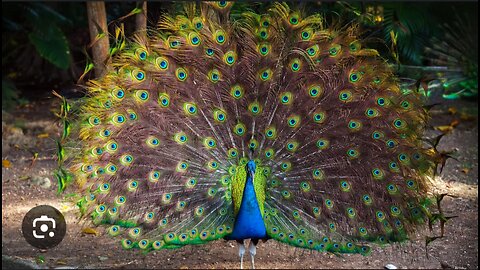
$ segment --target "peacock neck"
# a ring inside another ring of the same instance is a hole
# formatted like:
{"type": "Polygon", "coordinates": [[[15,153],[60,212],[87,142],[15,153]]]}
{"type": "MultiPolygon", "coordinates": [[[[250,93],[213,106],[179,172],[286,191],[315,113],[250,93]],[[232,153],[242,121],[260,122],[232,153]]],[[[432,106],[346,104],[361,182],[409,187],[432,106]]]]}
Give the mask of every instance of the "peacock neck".
{"type": "Polygon", "coordinates": [[[266,237],[266,230],[255,191],[252,175],[249,173],[247,173],[242,199],[239,211],[237,213],[233,231],[229,238],[234,239],[240,240],[242,239],[257,238],[261,239],[266,237]]]}

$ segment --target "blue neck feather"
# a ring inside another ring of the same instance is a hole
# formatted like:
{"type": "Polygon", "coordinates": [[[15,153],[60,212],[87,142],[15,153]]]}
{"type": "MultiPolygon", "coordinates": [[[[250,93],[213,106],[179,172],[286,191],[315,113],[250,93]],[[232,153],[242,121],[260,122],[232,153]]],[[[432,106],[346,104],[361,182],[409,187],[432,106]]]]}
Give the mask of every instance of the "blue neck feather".
{"type": "Polygon", "coordinates": [[[249,167],[248,169],[247,178],[240,208],[236,218],[232,234],[227,238],[238,240],[253,238],[261,239],[266,237],[266,229],[260,211],[254,188],[253,181],[252,177],[255,169],[253,166],[253,174],[249,167]]]}

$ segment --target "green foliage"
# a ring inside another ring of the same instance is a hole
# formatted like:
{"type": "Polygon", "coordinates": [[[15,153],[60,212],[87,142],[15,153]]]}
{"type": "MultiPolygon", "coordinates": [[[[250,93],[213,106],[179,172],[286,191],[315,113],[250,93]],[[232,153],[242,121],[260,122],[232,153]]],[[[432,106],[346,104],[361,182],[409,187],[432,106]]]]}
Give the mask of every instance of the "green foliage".
{"type": "Polygon", "coordinates": [[[436,30],[435,27],[436,26],[435,19],[428,11],[429,7],[429,3],[415,3],[415,6],[411,3],[384,3],[384,19],[382,27],[383,37],[387,44],[392,44],[392,32],[397,38],[397,43],[399,54],[399,61],[417,65],[421,64],[422,57],[425,45],[428,43],[428,40],[436,30]]]}
{"type": "Polygon", "coordinates": [[[425,49],[424,60],[427,65],[433,67],[437,67],[438,71],[429,76],[435,80],[433,85],[437,85],[435,91],[441,91],[442,97],[446,99],[457,99],[461,98],[474,99],[478,98],[478,19],[476,14],[467,11],[454,8],[451,12],[451,20],[447,23],[440,25],[441,33],[431,38],[430,43],[425,49]]]}
{"type": "Polygon", "coordinates": [[[38,53],[38,54],[57,67],[61,69],[67,69],[70,65],[70,52],[68,42],[64,33],[58,26],[62,23],[67,23],[68,20],[63,16],[45,4],[41,3],[31,3],[31,7],[27,7],[28,13],[27,20],[31,23],[32,29],[28,36],[29,40],[35,47],[38,53]]]}
{"type": "Polygon", "coordinates": [[[41,26],[33,32],[28,35],[29,39],[35,47],[40,56],[41,56],[57,67],[61,69],[67,69],[70,65],[70,53],[69,49],[68,42],[63,32],[55,25],[50,25],[47,27],[41,26]]]}
{"type": "MultiPolygon", "coordinates": [[[[344,25],[354,21],[360,24],[365,35],[371,38],[376,38],[383,41],[384,45],[377,48],[383,57],[405,64],[412,65],[420,65],[425,45],[428,44],[430,36],[437,32],[436,23],[436,17],[429,11],[432,5],[429,3],[414,3],[392,2],[388,3],[362,2],[351,2],[339,1],[328,5],[322,5],[322,9],[328,8],[328,13],[337,14],[337,21],[344,25]],[[389,51],[384,49],[389,47],[389,51]]],[[[335,22],[335,16],[333,18],[335,22]]]]}
{"type": "Polygon", "coordinates": [[[330,12],[334,12],[341,13],[343,18],[347,17],[350,20],[344,20],[346,21],[353,20],[367,27],[375,27],[376,23],[374,18],[374,14],[370,12],[365,9],[365,4],[362,2],[351,2],[339,1],[334,3],[338,4],[337,5],[329,7],[330,12]],[[336,10],[340,7],[340,11],[336,10]]]}
{"type": "Polygon", "coordinates": [[[6,30],[10,32],[9,38],[21,42],[27,37],[29,41],[33,44],[39,56],[42,57],[60,69],[67,69],[70,65],[70,51],[68,42],[66,36],[59,26],[70,25],[71,23],[68,19],[56,11],[47,4],[43,3],[31,2],[33,3],[15,3],[6,7],[7,11],[3,12],[3,25],[6,30]],[[18,13],[19,10],[23,11],[20,17],[18,13]],[[17,11],[12,13],[13,9],[17,11]]]}
{"type": "Polygon", "coordinates": [[[367,29],[368,35],[381,39],[389,50],[377,48],[383,57],[395,62],[396,73],[404,78],[425,86],[430,85],[425,91],[429,94],[433,91],[442,91],[442,97],[446,99],[466,98],[470,99],[478,97],[478,22],[475,3],[464,3],[460,5],[452,5],[452,3],[425,3],[397,2],[383,3],[337,2],[344,10],[341,18],[349,18],[353,16],[353,20],[361,24],[363,29],[367,29]],[[348,16],[343,16],[344,12],[348,16]]]}

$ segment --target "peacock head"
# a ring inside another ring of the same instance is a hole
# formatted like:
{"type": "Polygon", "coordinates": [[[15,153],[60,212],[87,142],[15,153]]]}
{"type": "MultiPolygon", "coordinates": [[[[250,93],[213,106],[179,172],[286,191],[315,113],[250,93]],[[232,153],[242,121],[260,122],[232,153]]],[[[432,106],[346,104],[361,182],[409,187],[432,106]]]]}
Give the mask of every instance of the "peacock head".
{"type": "Polygon", "coordinates": [[[254,178],[255,171],[256,169],[256,165],[255,161],[251,160],[250,159],[246,165],[247,174],[248,174],[253,181],[254,178]]]}

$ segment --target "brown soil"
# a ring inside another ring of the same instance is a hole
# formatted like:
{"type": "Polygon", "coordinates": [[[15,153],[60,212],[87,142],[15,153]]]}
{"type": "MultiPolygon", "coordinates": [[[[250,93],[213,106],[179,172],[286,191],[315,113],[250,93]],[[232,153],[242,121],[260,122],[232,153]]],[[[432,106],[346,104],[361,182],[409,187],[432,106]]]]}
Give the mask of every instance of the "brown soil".
{"type": "MultiPolygon", "coordinates": [[[[58,129],[56,120],[51,111],[58,109],[58,101],[44,100],[19,108],[11,114],[2,114],[2,160],[9,160],[2,163],[2,264],[5,269],[19,267],[22,262],[25,268],[37,267],[50,268],[71,266],[77,268],[239,268],[238,248],[234,242],[218,241],[203,246],[189,246],[175,250],[165,250],[144,255],[136,251],[126,251],[107,236],[81,233],[84,225],[76,222],[77,213],[74,207],[55,195],[56,184],[52,172],[56,165],[55,157],[55,140],[58,129]],[[29,209],[42,204],[51,205],[62,211],[67,221],[67,234],[64,240],[55,248],[43,251],[30,246],[24,239],[21,232],[21,224],[23,217],[29,209]],[[32,163],[34,153],[38,153],[36,160],[32,163]],[[38,264],[25,265],[30,261],[38,264]]],[[[458,102],[440,106],[432,111],[432,126],[448,125],[455,119],[459,119],[459,124],[441,140],[439,148],[443,150],[456,149],[457,160],[449,159],[442,174],[433,181],[438,192],[447,193],[457,197],[446,197],[442,203],[446,215],[459,215],[446,224],[445,237],[434,241],[428,247],[428,257],[425,251],[425,240],[383,247],[375,247],[371,256],[351,255],[338,256],[294,248],[272,241],[259,244],[255,264],[256,268],[382,268],[389,263],[401,268],[478,268],[478,131],[477,104],[458,102]],[[453,106],[458,110],[453,114],[447,110],[453,106]]],[[[249,256],[245,256],[245,268],[250,268],[249,256]]],[[[432,136],[440,132],[431,130],[427,133],[432,136]]]]}

